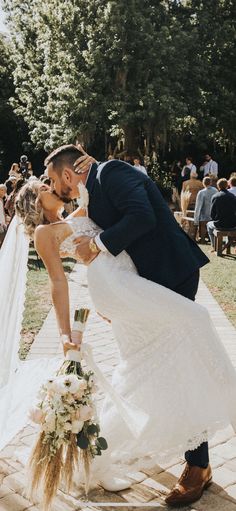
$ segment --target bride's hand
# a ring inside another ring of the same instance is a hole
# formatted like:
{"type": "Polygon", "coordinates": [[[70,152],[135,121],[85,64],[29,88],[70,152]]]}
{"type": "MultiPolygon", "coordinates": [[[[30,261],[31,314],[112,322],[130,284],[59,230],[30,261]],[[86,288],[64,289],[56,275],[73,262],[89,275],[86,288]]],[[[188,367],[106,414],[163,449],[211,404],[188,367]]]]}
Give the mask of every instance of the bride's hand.
{"type": "Polygon", "coordinates": [[[84,173],[88,171],[90,167],[93,163],[96,163],[96,160],[91,156],[86,153],[83,148],[79,143],[77,146],[79,150],[79,151],[83,153],[83,156],[82,156],[75,161],[74,166],[74,171],[79,174],[80,173],[84,173]]]}
{"type": "Polygon", "coordinates": [[[80,345],[73,342],[70,342],[68,339],[67,341],[63,341],[63,348],[64,356],[66,356],[67,352],[71,350],[74,350],[79,351],[80,349],[80,345]]]}

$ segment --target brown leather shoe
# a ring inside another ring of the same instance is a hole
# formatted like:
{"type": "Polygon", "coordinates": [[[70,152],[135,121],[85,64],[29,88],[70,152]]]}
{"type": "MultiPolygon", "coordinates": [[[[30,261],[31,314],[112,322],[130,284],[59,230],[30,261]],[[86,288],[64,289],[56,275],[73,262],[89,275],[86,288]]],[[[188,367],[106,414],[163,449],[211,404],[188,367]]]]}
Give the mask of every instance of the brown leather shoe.
{"type": "Polygon", "coordinates": [[[187,463],[183,472],[177,483],[165,499],[166,503],[171,506],[176,506],[187,505],[197,501],[212,482],[212,472],[209,464],[207,468],[203,468],[196,466],[192,466],[187,463]]]}

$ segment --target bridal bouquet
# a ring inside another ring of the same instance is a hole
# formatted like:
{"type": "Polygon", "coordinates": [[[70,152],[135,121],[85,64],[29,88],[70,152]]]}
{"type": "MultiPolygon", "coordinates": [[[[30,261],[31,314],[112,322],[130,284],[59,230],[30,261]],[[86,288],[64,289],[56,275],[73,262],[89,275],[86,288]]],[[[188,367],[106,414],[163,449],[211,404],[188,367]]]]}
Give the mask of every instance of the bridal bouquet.
{"type": "MultiPolygon", "coordinates": [[[[108,448],[105,439],[99,436],[100,429],[96,419],[96,410],[93,397],[96,390],[92,371],[85,371],[82,367],[77,351],[71,351],[69,358],[63,364],[54,379],[48,381],[42,385],[39,394],[39,401],[35,408],[31,410],[30,417],[33,422],[40,425],[40,433],[36,444],[32,452],[29,463],[30,483],[29,492],[31,496],[37,488],[42,484],[44,497],[43,502],[44,509],[48,509],[61,481],[65,481],[67,491],[70,489],[75,469],[78,470],[80,463],[84,467],[86,478],[86,493],[88,489],[90,461],[97,455],[101,455],[102,451],[108,448]]],[[[82,333],[89,313],[89,309],[81,309],[75,313],[75,320],[82,333]]]]}

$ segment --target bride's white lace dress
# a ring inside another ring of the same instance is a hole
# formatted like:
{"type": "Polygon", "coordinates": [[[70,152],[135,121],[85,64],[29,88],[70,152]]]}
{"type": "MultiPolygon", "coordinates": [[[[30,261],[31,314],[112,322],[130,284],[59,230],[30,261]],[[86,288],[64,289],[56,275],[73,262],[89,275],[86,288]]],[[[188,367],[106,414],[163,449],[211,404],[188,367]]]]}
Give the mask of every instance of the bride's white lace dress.
{"type": "MultiPolygon", "coordinates": [[[[100,418],[102,434],[107,438],[109,447],[107,456],[102,456],[100,463],[108,463],[108,456],[115,465],[129,463],[134,467],[147,465],[183,455],[184,451],[195,448],[208,439],[212,434],[230,424],[236,428],[236,374],[205,308],[162,286],[140,277],[132,261],[125,251],[116,257],[107,252],[99,254],[88,268],[88,279],[89,291],[97,311],[112,321],[112,326],[120,351],[120,362],[114,372],[112,383],[117,393],[146,413],[148,420],[139,438],[135,438],[112,401],[107,399],[102,410],[100,418]]],[[[63,242],[62,250],[73,254],[75,248],[73,242],[74,235],[83,234],[94,236],[101,230],[89,219],[84,216],[68,220],[74,233],[63,242]]]]}
{"type": "MultiPolygon", "coordinates": [[[[236,408],[235,403],[236,373],[211,322],[206,309],[159,285],[140,277],[126,251],[115,257],[108,253],[102,253],[88,266],[88,277],[89,291],[97,311],[112,321],[112,326],[120,351],[120,362],[114,372],[113,379],[114,393],[110,391],[100,415],[101,433],[108,439],[109,449],[97,462],[100,466],[109,467],[111,462],[122,465],[131,464],[132,468],[141,467],[181,455],[188,449],[193,449],[219,429],[229,425],[236,426],[236,408]],[[129,416],[126,403],[130,403],[130,417],[136,419],[129,424],[129,416]],[[136,428],[132,435],[132,423],[136,428]],[[140,424],[140,436],[136,434],[140,424]]],[[[38,389],[60,364],[60,360],[43,359],[19,363],[17,356],[23,308],[25,282],[23,276],[26,272],[28,248],[26,240],[21,237],[23,245],[18,240],[19,227],[12,225],[5,246],[0,255],[0,274],[4,277],[2,283],[4,294],[8,292],[14,301],[7,301],[3,295],[1,319],[5,326],[0,333],[1,370],[0,397],[0,448],[4,447],[27,422],[27,412],[38,389]],[[6,271],[11,253],[13,270],[9,277],[6,271]],[[13,257],[14,253],[18,253],[17,266],[13,257]]],[[[66,220],[71,225],[72,233],[62,244],[61,250],[74,256],[73,236],[98,234],[101,230],[86,216],[66,220]]]]}

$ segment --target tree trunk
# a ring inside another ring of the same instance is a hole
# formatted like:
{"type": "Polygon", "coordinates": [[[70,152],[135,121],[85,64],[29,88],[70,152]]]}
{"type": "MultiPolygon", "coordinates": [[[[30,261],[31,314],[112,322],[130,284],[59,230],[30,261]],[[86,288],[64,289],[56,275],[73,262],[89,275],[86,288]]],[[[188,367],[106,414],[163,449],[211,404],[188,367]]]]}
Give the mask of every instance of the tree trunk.
{"type": "Polygon", "coordinates": [[[128,154],[132,156],[136,154],[140,145],[140,133],[138,128],[133,126],[126,126],[124,127],[125,141],[125,148],[128,154]]]}

